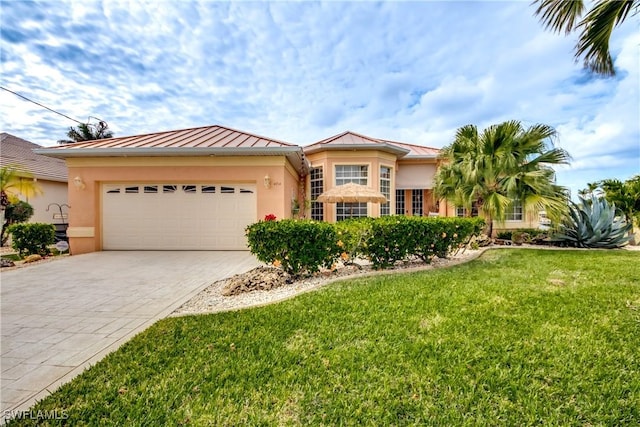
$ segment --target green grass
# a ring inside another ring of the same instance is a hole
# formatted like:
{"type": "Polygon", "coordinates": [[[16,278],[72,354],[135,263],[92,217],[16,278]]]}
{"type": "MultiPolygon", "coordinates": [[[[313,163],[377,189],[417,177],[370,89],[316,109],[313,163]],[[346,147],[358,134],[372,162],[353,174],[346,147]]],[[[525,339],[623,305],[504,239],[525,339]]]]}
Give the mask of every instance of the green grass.
{"type": "MultiPolygon", "coordinates": [[[[162,320],[37,405],[34,410],[66,410],[68,424],[93,425],[342,425],[533,425],[628,426],[640,424],[640,254],[624,251],[556,251],[507,249],[489,251],[476,261],[448,269],[348,280],[276,305],[236,312],[162,320]]],[[[28,425],[35,421],[19,421],[15,425],[28,425]]]]}

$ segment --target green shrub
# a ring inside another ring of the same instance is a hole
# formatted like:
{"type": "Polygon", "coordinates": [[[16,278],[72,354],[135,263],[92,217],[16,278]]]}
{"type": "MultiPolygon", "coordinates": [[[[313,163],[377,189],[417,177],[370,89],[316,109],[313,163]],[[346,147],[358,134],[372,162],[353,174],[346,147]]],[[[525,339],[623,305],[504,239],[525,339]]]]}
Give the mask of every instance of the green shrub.
{"type": "Polygon", "coordinates": [[[402,216],[389,216],[378,218],[361,218],[342,221],[335,224],[305,220],[260,221],[246,228],[250,250],[260,261],[282,267],[289,274],[298,275],[302,273],[318,271],[322,267],[329,268],[340,258],[348,265],[361,256],[368,258],[375,269],[389,268],[397,262],[416,257],[428,263],[435,256],[443,258],[467,243],[471,237],[480,233],[484,226],[484,220],[477,218],[407,217],[402,216]]]}
{"type": "Polygon", "coordinates": [[[364,246],[366,255],[372,263],[374,268],[378,269],[391,267],[395,262],[406,259],[408,255],[412,228],[409,217],[401,216],[388,216],[374,219],[371,225],[371,232],[368,236],[364,246]]]}
{"type": "Polygon", "coordinates": [[[390,216],[373,220],[371,232],[366,240],[365,253],[376,269],[388,268],[398,261],[406,260],[415,256],[428,263],[435,256],[442,258],[468,241],[473,236],[479,234],[484,226],[484,220],[477,218],[418,217],[390,216]]]}
{"type": "Polygon", "coordinates": [[[372,230],[373,219],[368,217],[357,218],[349,219],[338,222],[334,225],[338,240],[337,245],[341,250],[340,257],[345,265],[353,264],[354,260],[365,254],[365,244],[372,230]]]}
{"type": "Polygon", "coordinates": [[[522,233],[525,239],[525,243],[535,243],[542,240],[546,239],[549,235],[549,231],[547,230],[532,228],[522,228],[515,231],[522,233]]]}
{"type": "Polygon", "coordinates": [[[514,233],[510,230],[506,230],[502,231],[499,231],[496,236],[498,238],[496,239],[507,240],[512,240],[512,233],[514,233]]]}
{"type": "Polygon", "coordinates": [[[35,209],[28,203],[24,201],[16,201],[18,202],[8,204],[5,209],[4,216],[4,223],[2,224],[1,241],[3,247],[6,243],[9,236],[8,229],[11,224],[27,222],[33,215],[35,209]]]}
{"type": "Polygon", "coordinates": [[[305,220],[286,219],[278,221],[261,221],[248,226],[246,230],[250,250],[260,261],[282,267],[287,273],[294,275],[310,272],[317,272],[321,266],[328,268],[333,265],[342,251],[337,244],[338,240],[334,227],[328,223],[305,220]]]}
{"type": "Polygon", "coordinates": [[[38,223],[20,223],[9,226],[9,232],[12,236],[12,247],[21,255],[37,254],[44,255],[48,254],[47,246],[54,243],[55,229],[52,224],[38,223]]]}

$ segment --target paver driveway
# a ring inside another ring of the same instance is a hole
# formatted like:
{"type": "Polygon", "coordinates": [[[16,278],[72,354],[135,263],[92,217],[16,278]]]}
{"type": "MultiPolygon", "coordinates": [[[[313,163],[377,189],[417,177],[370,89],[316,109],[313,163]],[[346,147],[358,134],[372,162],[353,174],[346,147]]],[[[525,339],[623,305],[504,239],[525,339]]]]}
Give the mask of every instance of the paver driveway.
{"type": "Polygon", "coordinates": [[[236,251],[232,252],[100,252],[75,256],[1,273],[1,390],[2,412],[28,409],[34,403],[77,375],[157,320],[166,316],[212,282],[253,268],[259,263],[249,252],[236,251]]]}

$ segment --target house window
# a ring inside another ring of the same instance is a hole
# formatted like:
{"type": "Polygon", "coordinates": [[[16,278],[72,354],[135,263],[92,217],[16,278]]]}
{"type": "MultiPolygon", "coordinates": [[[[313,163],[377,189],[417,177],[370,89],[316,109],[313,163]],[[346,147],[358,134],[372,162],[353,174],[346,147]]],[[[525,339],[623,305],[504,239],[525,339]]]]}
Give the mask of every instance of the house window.
{"type": "Polygon", "coordinates": [[[317,220],[321,221],[324,220],[324,204],[316,201],[319,196],[324,192],[323,169],[322,167],[318,167],[310,169],[310,179],[311,201],[311,217],[313,220],[317,220]]]}
{"type": "Polygon", "coordinates": [[[151,185],[147,186],[144,186],[144,193],[150,194],[154,194],[158,193],[158,186],[156,185],[151,185]]]}
{"type": "Polygon", "coordinates": [[[367,203],[337,203],[336,210],[336,215],[337,221],[339,221],[351,218],[364,217],[368,216],[367,213],[367,203]]]}
{"type": "MultiPolygon", "coordinates": [[[[467,209],[463,207],[456,207],[456,216],[459,217],[467,217],[467,209]]],[[[477,217],[478,215],[478,207],[477,202],[473,202],[472,205],[471,213],[470,217],[477,217]]]]}
{"type": "Polygon", "coordinates": [[[522,203],[516,199],[509,206],[506,211],[505,220],[508,221],[523,221],[523,210],[522,203]]]}
{"type": "MultiPolygon", "coordinates": [[[[336,186],[353,183],[367,186],[368,180],[368,166],[364,165],[337,165],[335,171],[335,184],[336,186]]],[[[368,216],[367,203],[336,203],[336,220],[338,221],[354,217],[364,217],[368,216]]]]}
{"type": "Polygon", "coordinates": [[[412,212],[413,216],[423,216],[423,189],[413,189],[412,192],[412,212]]]}
{"type": "Polygon", "coordinates": [[[336,165],[336,185],[343,185],[349,183],[354,183],[366,186],[368,183],[368,166],[364,165],[336,165]]]}
{"type": "Polygon", "coordinates": [[[386,216],[390,215],[390,211],[391,177],[391,168],[386,166],[380,166],[380,192],[387,198],[387,202],[380,205],[380,216],[386,216]]]}
{"type": "Polygon", "coordinates": [[[400,190],[396,190],[396,215],[404,215],[405,213],[405,191],[402,189],[398,189],[400,190]]]}
{"type": "Polygon", "coordinates": [[[183,185],[182,188],[183,191],[188,194],[193,194],[197,193],[197,186],[195,185],[183,185]]]}

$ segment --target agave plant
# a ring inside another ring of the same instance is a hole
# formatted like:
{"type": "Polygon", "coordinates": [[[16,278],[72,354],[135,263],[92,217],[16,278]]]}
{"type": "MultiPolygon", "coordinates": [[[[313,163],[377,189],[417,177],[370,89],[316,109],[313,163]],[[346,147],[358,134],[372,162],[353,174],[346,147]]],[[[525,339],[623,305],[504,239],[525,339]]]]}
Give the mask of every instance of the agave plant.
{"type": "Polygon", "coordinates": [[[627,244],[629,240],[629,235],[632,225],[624,220],[623,216],[617,215],[615,204],[610,204],[603,198],[592,195],[588,197],[579,197],[580,203],[572,203],[567,216],[560,226],[560,233],[554,236],[553,240],[584,248],[618,248],[627,244]]]}

